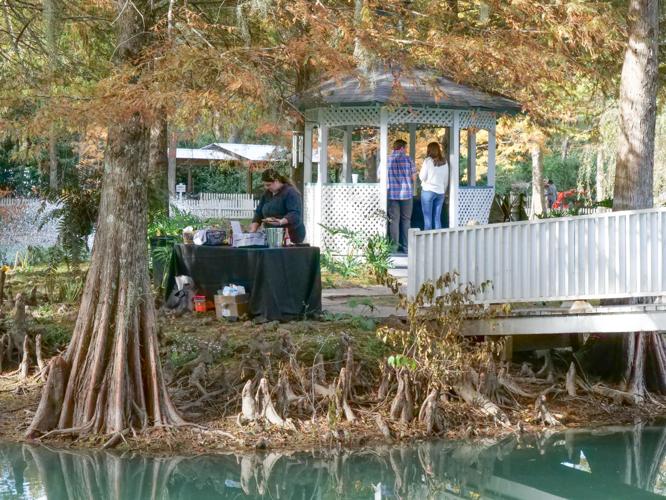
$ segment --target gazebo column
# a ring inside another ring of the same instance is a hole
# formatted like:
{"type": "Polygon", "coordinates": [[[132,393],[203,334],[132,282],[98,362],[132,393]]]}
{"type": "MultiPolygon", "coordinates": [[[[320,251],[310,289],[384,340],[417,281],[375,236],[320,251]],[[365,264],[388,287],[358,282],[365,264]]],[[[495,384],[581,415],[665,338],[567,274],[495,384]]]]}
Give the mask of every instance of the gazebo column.
{"type": "Polygon", "coordinates": [[[450,170],[449,213],[449,227],[456,227],[458,224],[458,213],[459,209],[458,205],[459,179],[459,163],[460,141],[460,115],[459,111],[453,111],[453,123],[450,130],[449,139],[449,156],[450,170]]]}
{"type": "Polygon", "coordinates": [[[488,130],[488,163],[487,186],[495,186],[496,155],[496,128],[494,122],[488,130]]]}
{"type": "Polygon", "coordinates": [[[346,126],[345,130],[343,133],[343,148],[342,171],[342,182],[348,183],[352,183],[352,140],[353,126],[346,126]]]}
{"type": "Polygon", "coordinates": [[[467,157],[467,161],[468,181],[470,186],[476,186],[476,131],[472,128],[467,128],[467,142],[468,146],[467,157]]]}
{"type": "MultiPolygon", "coordinates": [[[[416,158],[416,124],[409,124],[409,155],[414,165],[416,165],[415,156],[416,158]]],[[[413,185],[413,194],[415,197],[417,190],[417,186],[415,182],[413,185]]]]}
{"type": "Polygon", "coordinates": [[[379,171],[380,205],[380,209],[387,213],[387,197],[388,177],[387,173],[388,153],[388,110],[383,107],[380,110],[380,133],[379,148],[380,152],[379,159],[379,171]]]}
{"type": "Polygon", "coordinates": [[[313,128],[313,124],[306,122],[304,130],[304,144],[303,148],[304,152],[304,183],[307,184],[312,182],[312,150],[313,128]]]}
{"type": "Polygon", "coordinates": [[[328,184],[328,145],[329,127],[320,122],[319,131],[319,153],[318,176],[317,180],[318,184],[328,184]]]}

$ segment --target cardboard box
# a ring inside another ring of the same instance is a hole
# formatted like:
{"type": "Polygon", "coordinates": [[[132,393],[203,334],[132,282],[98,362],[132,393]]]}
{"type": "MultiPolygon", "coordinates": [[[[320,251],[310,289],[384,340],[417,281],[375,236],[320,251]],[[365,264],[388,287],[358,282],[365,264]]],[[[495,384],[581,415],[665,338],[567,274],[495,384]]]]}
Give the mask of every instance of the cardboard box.
{"type": "Polygon", "coordinates": [[[236,321],[240,318],[248,316],[249,310],[249,294],[240,294],[242,295],[231,296],[215,295],[214,299],[215,305],[216,315],[218,319],[225,319],[231,321],[236,321]]]}

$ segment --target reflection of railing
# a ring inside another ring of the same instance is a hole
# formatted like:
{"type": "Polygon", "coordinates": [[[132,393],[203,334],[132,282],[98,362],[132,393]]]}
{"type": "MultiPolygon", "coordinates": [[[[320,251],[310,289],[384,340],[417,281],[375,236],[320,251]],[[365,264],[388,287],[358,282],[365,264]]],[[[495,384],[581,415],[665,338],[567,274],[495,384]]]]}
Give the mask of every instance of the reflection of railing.
{"type": "Polygon", "coordinates": [[[221,193],[201,193],[198,199],[181,199],[173,196],[170,200],[170,204],[180,210],[204,218],[250,218],[254,215],[254,211],[258,202],[254,200],[251,194],[221,193]]]}
{"type": "Polygon", "coordinates": [[[659,295],[666,293],[666,209],[615,212],[577,217],[569,217],[431,231],[410,231],[408,274],[409,278],[409,294],[414,295],[424,281],[436,279],[447,272],[459,271],[461,283],[472,282],[477,284],[489,280],[494,284],[479,300],[486,302],[525,302],[555,300],[566,300],[659,295]]]}

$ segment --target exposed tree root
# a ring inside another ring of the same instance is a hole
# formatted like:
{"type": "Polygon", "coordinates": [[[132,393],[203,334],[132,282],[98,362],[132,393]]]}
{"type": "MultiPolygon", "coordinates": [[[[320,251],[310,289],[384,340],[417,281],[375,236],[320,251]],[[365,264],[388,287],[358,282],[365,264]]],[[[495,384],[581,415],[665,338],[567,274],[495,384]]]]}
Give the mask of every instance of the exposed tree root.
{"type": "Polygon", "coordinates": [[[535,410],[537,414],[537,418],[545,425],[550,426],[557,426],[561,425],[559,421],[549,412],[545,404],[546,398],[544,394],[540,394],[537,398],[535,402],[535,410]]]}
{"type": "Polygon", "coordinates": [[[29,337],[26,335],[23,340],[22,354],[22,358],[21,362],[19,366],[19,379],[24,381],[28,378],[30,367],[31,342],[29,337]]]}
{"type": "Polygon", "coordinates": [[[338,416],[339,418],[342,410],[347,421],[352,422],[356,421],[356,417],[348,402],[348,399],[351,391],[349,385],[350,381],[347,375],[347,370],[343,367],[340,372],[336,390],[336,405],[338,416]]]}
{"type": "Polygon", "coordinates": [[[426,433],[430,435],[441,432],[445,430],[444,420],[438,410],[438,405],[440,394],[439,386],[435,386],[423,402],[419,411],[418,419],[420,423],[426,427],[426,433]]]}
{"type": "Polygon", "coordinates": [[[567,372],[565,385],[568,395],[574,397],[577,395],[576,388],[576,368],[574,362],[571,362],[568,372],[567,372]]]}
{"type": "Polygon", "coordinates": [[[260,381],[255,397],[255,403],[257,407],[261,408],[260,415],[269,423],[278,427],[290,430],[295,430],[293,423],[280,417],[273,405],[267,380],[263,377],[260,381]]]}
{"type": "Polygon", "coordinates": [[[454,387],[457,393],[465,402],[478,408],[482,413],[491,417],[498,423],[504,426],[509,426],[510,422],[506,414],[494,403],[474,389],[469,381],[465,381],[454,387]]]}
{"type": "Polygon", "coordinates": [[[375,413],[375,421],[378,428],[386,440],[392,441],[393,437],[390,429],[388,425],[379,413],[375,413]]]}
{"type": "Polygon", "coordinates": [[[551,350],[546,350],[544,356],[544,364],[542,368],[536,373],[536,377],[544,378],[548,383],[554,383],[554,368],[553,364],[551,350]]]}
{"type": "Polygon", "coordinates": [[[535,378],[535,374],[528,363],[527,362],[523,362],[521,366],[520,374],[518,374],[522,377],[533,378],[535,378]]]}

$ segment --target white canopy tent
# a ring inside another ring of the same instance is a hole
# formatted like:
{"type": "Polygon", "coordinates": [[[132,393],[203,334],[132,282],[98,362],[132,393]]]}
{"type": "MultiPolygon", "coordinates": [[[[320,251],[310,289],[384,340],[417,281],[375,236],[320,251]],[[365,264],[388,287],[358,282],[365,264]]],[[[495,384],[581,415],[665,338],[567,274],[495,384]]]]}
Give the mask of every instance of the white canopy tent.
{"type": "Polygon", "coordinates": [[[344,242],[322,230],[322,226],[343,227],[369,236],[376,233],[385,234],[387,198],[387,163],[389,151],[389,129],[409,131],[409,153],[414,160],[417,129],[448,127],[450,131],[448,149],[450,166],[449,219],[451,227],[463,225],[472,220],[486,224],[494,195],[495,173],[495,129],[498,113],[514,114],[520,112],[520,105],[510,99],[485,93],[422,70],[406,74],[392,71],[376,71],[361,78],[357,75],[326,81],[305,93],[298,103],[305,116],[304,145],[304,210],[309,242],[317,246],[340,249],[344,242]],[[358,128],[377,128],[379,132],[379,150],[378,183],[351,184],[352,134],[358,128]],[[329,132],[332,128],[342,130],[343,155],[341,183],[328,183],[328,154],[329,132]],[[476,186],[476,132],[481,129],[488,131],[488,170],[486,186],[476,186]],[[466,129],[468,137],[468,186],[459,186],[460,132],[466,129]],[[316,128],[318,134],[319,154],[317,181],[313,183],[313,134],[316,128]]]}

